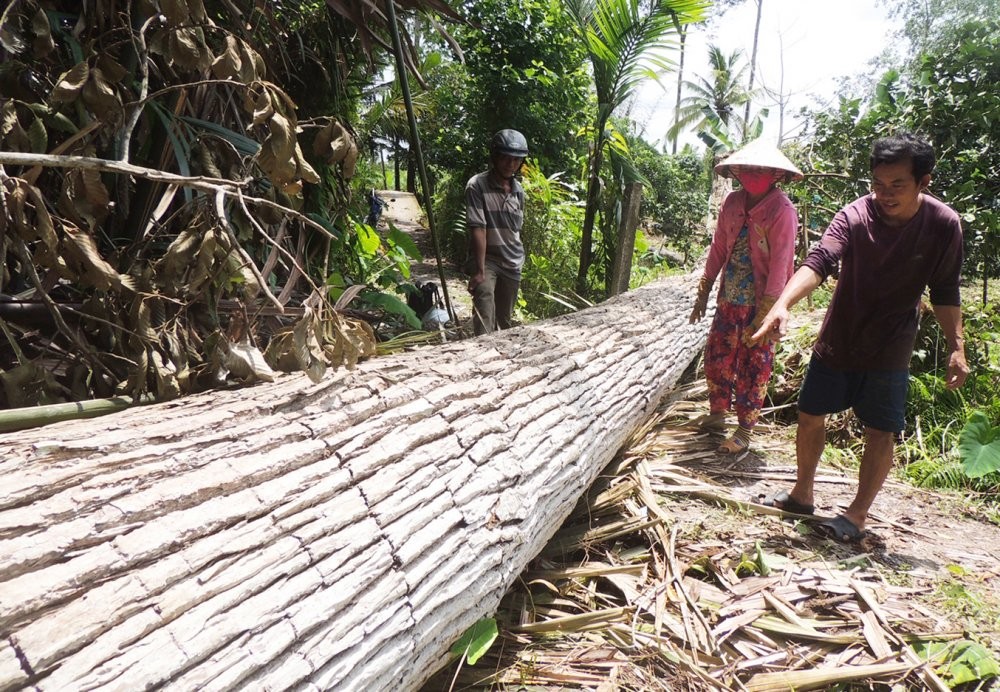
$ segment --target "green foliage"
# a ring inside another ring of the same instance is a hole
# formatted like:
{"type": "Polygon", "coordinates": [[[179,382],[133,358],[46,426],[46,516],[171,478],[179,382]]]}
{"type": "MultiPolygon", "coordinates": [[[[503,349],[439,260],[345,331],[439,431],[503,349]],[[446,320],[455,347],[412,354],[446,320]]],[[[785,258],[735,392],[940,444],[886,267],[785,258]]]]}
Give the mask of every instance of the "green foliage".
{"type": "MultiPolygon", "coordinates": [[[[969,484],[968,480],[960,461],[955,455],[942,454],[940,450],[928,449],[922,454],[918,455],[909,462],[905,468],[905,474],[915,486],[936,489],[949,489],[953,490],[966,489],[969,484]]],[[[913,450],[907,450],[911,459],[914,455],[913,450]]]]}
{"type": "Polygon", "coordinates": [[[808,175],[800,187],[801,192],[792,196],[808,230],[817,238],[842,207],[868,191],[869,171],[869,154],[872,142],[884,133],[884,124],[867,116],[863,98],[840,95],[836,106],[824,111],[805,113],[811,135],[800,159],[809,162],[802,170],[808,175]]]}
{"type": "Polygon", "coordinates": [[[457,264],[461,265],[467,257],[469,244],[466,218],[465,195],[465,180],[459,180],[456,176],[448,175],[442,181],[436,189],[434,201],[435,218],[440,220],[442,252],[453,260],[457,264]]]}
{"type": "Polygon", "coordinates": [[[566,6],[576,22],[593,70],[594,83],[598,98],[598,137],[601,122],[610,118],[616,108],[627,100],[642,81],[653,78],[673,68],[673,62],[667,57],[675,48],[673,37],[682,25],[700,21],[709,3],[699,0],[657,0],[643,4],[635,0],[570,0],[566,6]]]}
{"type": "Polygon", "coordinates": [[[902,117],[915,129],[927,133],[938,150],[939,162],[934,174],[934,189],[961,214],[966,233],[966,274],[992,278],[1000,278],[1000,160],[996,153],[1000,145],[1000,93],[995,86],[1000,80],[1000,19],[987,22],[976,21],[958,27],[948,45],[919,59],[911,83],[900,95],[899,104],[902,117]]]}
{"type": "Polygon", "coordinates": [[[765,577],[771,573],[770,560],[773,556],[769,555],[764,551],[760,541],[755,541],[755,546],[753,556],[742,554],[741,559],[735,570],[736,574],[741,577],[755,576],[757,575],[765,577]]]}
{"type": "Polygon", "coordinates": [[[674,156],[659,153],[650,145],[638,137],[629,141],[635,166],[650,183],[650,187],[644,190],[642,216],[654,225],[671,246],[688,258],[692,253],[703,231],[703,220],[706,213],[706,200],[709,192],[710,184],[703,161],[692,152],[686,151],[674,156]]]}
{"type": "Polygon", "coordinates": [[[370,308],[380,309],[386,313],[402,317],[412,329],[421,329],[421,319],[405,302],[398,297],[384,291],[369,291],[362,292],[361,297],[362,302],[370,308]]]}
{"type": "MultiPolygon", "coordinates": [[[[935,672],[953,687],[980,681],[988,683],[1000,677],[1000,665],[989,650],[972,638],[953,641],[932,641],[916,643],[914,647],[918,654],[935,665],[935,672]]],[[[936,584],[935,601],[968,622],[968,629],[974,632],[994,629],[1000,615],[991,599],[985,599],[967,586],[966,571],[961,565],[951,564],[945,567],[950,574],[936,584]]]]}
{"type": "Polygon", "coordinates": [[[633,289],[664,277],[680,272],[685,271],[663,247],[657,248],[651,247],[642,229],[637,231],[629,284],[629,288],[633,289]]]}
{"type": "Polygon", "coordinates": [[[1000,666],[989,650],[977,642],[965,639],[952,642],[918,642],[913,647],[923,659],[936,664],[935,673],[952,687],[973,682],[995,680],[1000,674],[1000,666]]]}
{"type": "Polygon", "coordinates": [[[426,118],[428,160],[439,169],[449,169],[464,180],[486,165],[488,138],[500,128],[516,128],[526,135],[533,159],[548,172],[573,170],[581,152],[575,133],[584,123],[589,84],[582,47],[574,35],[571,20],[556,2],[548,0],[525,0],[514,3],[497,0],[479,0],[464,3],[463,13],[471,23],[458,27],[455,34],[465,53],[465,63],[450,62],[431,78],[435,98],[426,118]]]}
{"type": "Polygon", "coordinates": [[[667,137],[673,139],[681,132],[692,127],[700,132],[712,133],[712,141],[725,140],[731,148],[744,140],[743,123],[738,111],[754,96],[744,86],[749,65],[743,59],[742,51],[736,50],[728,54],[715,44],[708,47],[709,57],[710,77],[699,77],[683,82],[688,94],[681,99],[679,117],[667,133],[667,137]]]}
{"type": "Polygon", "coordinates": [[[451,653],[456,656],[464,656],[469,665],[474,665],[490,648],[498,635],[498,628],[495,618],[483,618],[470,627],[451,648],[451,653]]]}
{"type": "MultiPolygon", "coordinates": [[[[637,0],[568,0],[566,7],[577,23],[577,29],[591,63],[597,100],[591,131],[593,142],[588,167],[586,205],[581,237],[580,258],[576,288],[579,293],[586,293],[591,285],[590,269],[594,259],[593,236],[599,208],[615,208],[615,196],[620,203],[621,195],[616,190],[612,192],[612,201],[601,200],[601,178],[604,171],[604,156],[613,139],[607,125],[617,109],[628,100],[643,80],[656,77],[673,67],[668,55],[675,47],[674,38],[684,25],[701,20],[708,3],[701,0],[655,0],[649,3],[641,3],[637,0]]],[[[606,267],[615,264],[611,255],[606,267]]],[[[605,250],[613,246],[606,243],[605,250]]]]}
{"type": "Polygon", "coordinates": [[[397,296],[403,291],[410,277],[410,262],[421,260],[421,254],[410,236],[390,223],[388,233],[383,237],[367,224],[349,219],[350,227],[347,232],[339,231],[336,239],[331,246],[330,257],[331,265],[336,268],[329,275],[326,283],[331,301],[335,301],[352,285],[364,285],[369,287],[358,296],[363,304],[401,318],[412,328],[419,329],[421,325],[419,317],[397,296]]]}
{"type": "Polygon", "coordinates": [[[594,264],[590,273],[590,285],[610,286],[617,252],[619,231],[622,223],[623,205],[626,188],[635,182],[642,183],[644,192],[652,187],[635,165],[630,146],[630,140],[635,139],[627,135],[629,122],[614,118],[608,121],[606,132],[606,163],[601,169],[601,183],[599,197],[599,234],[593,248],[594,264]]]}
{"type": "Polygon", "coordinates": [[[1000,0],[879,0],[879,3],[887,7],[889,16],[902,22],[902,27],[894,36],[905,41],[893,41],[893,45],[906,45],[909,58],[913,59],[930,51],[951,46],[951,38],[957,28],[971,20],[980,20],[984,18],[1000,16],[1000,0]]]}
{"type": "Polygon", "coordinates": [[[967,475],[972,478],[978,478],[1000,470],[1000,427],[994,427],[987,416],[982,411],[975,411],[971,415],[960,435],[959,442],[959,448],[964,469],[967,475]]]}
{"type": "Polygon", "coordinates": [[[522,240],[525,246],[526,260],[522,275],[521,294],[525,303],[524,310],[536,317],[547,317],[567,312],[568,306],[555,300],[550,296],[565,294],[572,287],[577,271],[577,259],[583,210],[578,200],[578,190],[564,181],[561,175],[544,176],[535,166],[525,166],[523,183],[526,191],[526,204],[522,240]]]}
{"type": "Polygon", "coordinates": [[[990,421],[1000,421],[1000,403],[995,394],[1000,384],[1000,354],[991,350],[1000,322],[1000,315],[993,305],[983,308],[965,307],[966,354],[971,374],[960,390],[949,390],[944,385],[947,348],[937,320],[928,316],[922,320],[911,365],[910,389],[907,406],[908,427],[901,446],[901,452],[907,461],[906,474],[916,482],[927,487],[970,488],[994,495],[1000,487],[1000,475],[990,472],[992,443],[990,421]]]}
{"type": "Polygon", "coordinates": [[[868,176],[868,157],[871,143],[880,136],[903,130],[919,132],[931,141],[939,155],[930,190],[956,209],[965,225],[966,275],[987,279],[1000,277],[1000,161],[995,153],[1000,147],[1000,95],[994,86],[1000,81],[1000,20],[983,21],[977,16],[974,21],[950,23],[947,36],[931,43],[928,51],[916,57],[905,70],[888,69],[867,99],[842,96],[836,108],[808,115],[813,136],[809,150],[810,172],[843,174],[842,178],[823,179],[823,185],[814,191],[814,205],[826,213],[814,216],[815,222],[825,225],[828,216],[863,190],[868,176]]]}
{"type": "MultiPolygon", "coordinates": [[[[361,122],[358,128],[363,147],[377,156],[381,169],[379,174],[380,183],[369,182],[369,187],[390,187],[390,180],[395,189],[413,190],[408,176],[414,162],[408,145],[410,137],[409,118],[399,79],[394,79],[379,86],[368,96],[366,107],[361,114],[361,122]],[[385,157],[392,171],[386,170],[385,157]]],[[[423,88],[422,83],[416,80],[409,80],[410,92],[410,105],[417,119],[426,118],[433,109],[435,95],[433,91],[423,88]]],[[[441,52],[432,51],[422,57],[418,70],[425,79],[431,79],[440,72],[442,60],[441,52]]]]}

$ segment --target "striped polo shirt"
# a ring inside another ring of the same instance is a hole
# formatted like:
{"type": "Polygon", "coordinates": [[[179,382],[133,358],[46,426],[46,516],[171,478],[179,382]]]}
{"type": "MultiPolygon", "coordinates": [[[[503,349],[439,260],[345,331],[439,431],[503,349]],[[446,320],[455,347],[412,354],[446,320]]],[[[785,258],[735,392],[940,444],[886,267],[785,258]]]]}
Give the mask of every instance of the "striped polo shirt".
{"type": "Polygon", "coordinates": [[[507,193],[500,184],[493,182],[487,171],[473,176],[468,182],[466,188],[466,203],[468,228],[486,228],[486,262],[494,267],[498,273],[510,279],[519,280],[525,256],[520,236],[523,221],[525,198],[524,189],[516,179],[511,181],[511,192],[507,193]]]}

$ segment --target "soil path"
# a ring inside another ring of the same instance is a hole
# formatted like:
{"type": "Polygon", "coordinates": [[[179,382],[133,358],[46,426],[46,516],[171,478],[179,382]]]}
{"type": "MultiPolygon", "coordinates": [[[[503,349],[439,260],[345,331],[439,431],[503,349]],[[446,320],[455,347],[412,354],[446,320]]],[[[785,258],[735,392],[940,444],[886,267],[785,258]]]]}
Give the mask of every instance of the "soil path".
{"type": "MultiPolygon", "coordinates": [[[[931,491],[913,486],[894,470],[871,508],[864,538],[859,544],[839,546],[844,556],[866,554],[878,564],[913,579],[925,579],[929,585],[944,579],[961,581],[973,592],[981,592],[1000,613],[1000,526],[984,513],[988,510],[960,492],[931,491]]],[[[755,501],[793,487],[796,473],[795,424],[778,421],[774,415],[765,415],[757,430],[751,451],[738,458],[716,453],[713,447],[723,440],[722,434],[704,437],[711,460],[691,470],[711,477],[712,481],[728,488],[736,500],[755,501]]],[[[843,512],[852,501],[857,487],[857,459],[840,451],[860,440],[860,427],[849,412],[829,420],[827,446],[815,486],[816,515],[831,518],[843,512]],[[837,441],[848,427],[858,433],[848,441],[837,441]]],[[[792,314],[792,329],[815,334],[825,314],[825,307],[809,307],[803,302],[792,314]]],[[[995,649],[1000,654],[1000,631],[993,634],[995,649]]],[[[794,356],[805,361],[809,357],[808,349],[794,356]]],[[[772,517],[759,517],[764,522],[772,521],[772,517]]]]}
{"type": "MultiPolygon", "coordinates": [[[[433,282],[440,287],[441,281],[431,235],[428,229],[427,216],[413,193],[390,190],[380,190],[376,192],[385,200],[386,204],[380,224],[380,228],[384,229],[389,221],[411,236],[423,256],[423,260],[411,265],[412,278],[414,282],[433,282]]],[[[443,258],[443,270],[448,299],[458,319],[459,330],[466,334],[471,334],[472,300],[467,288],[468,280],[464,273],[447,258],[443,258]]]]}
{"type": "MultiPolygon", "coordinates": [[[[939,579],[956,577],[954,566],[959,566],[969,580],[991,592],[994,602],[1000,606],[1000,526],[989,522],[960,492],[948,493],[917,488],[902,480],[890,477],[871,509],[865,537],[858,545],[841,545],[843,556],[865,554],[885,568],[906,573],[911,578],[939,579]]],[[[709,460],[703,459],[693,471],[728,489],[734,499],[755,502],[782,489],[791,490],[795,476],[794,426],[769,425],[758,431],[753,450],[739,459],[713,452],[713,446],[724,438],[720,435],[705,439],[709,460]]],[[[857,487],[857,472],[852,468],[837,468],[826,462],[821,465],[816,484],[816,514],[822,517],[832,517],[843,512],[852,500],[857,487]]],[[[841,445],[833,441],[827,448],[835,451],[841,445]]],[[[772,518],[762,516],[759,523],[772,523],[772,518]]]]}

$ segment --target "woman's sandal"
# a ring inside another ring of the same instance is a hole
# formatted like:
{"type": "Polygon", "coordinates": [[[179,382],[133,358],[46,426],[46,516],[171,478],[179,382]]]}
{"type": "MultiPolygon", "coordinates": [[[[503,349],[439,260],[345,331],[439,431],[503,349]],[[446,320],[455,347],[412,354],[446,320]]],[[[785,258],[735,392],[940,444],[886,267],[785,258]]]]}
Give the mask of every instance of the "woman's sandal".
{"type": "Polygon", "coordinates": [[[749,441],[735,433],[721,443],[717,450],[719,453],[728,454],[737,454],[745,452],[749,449],[749,441]]]}

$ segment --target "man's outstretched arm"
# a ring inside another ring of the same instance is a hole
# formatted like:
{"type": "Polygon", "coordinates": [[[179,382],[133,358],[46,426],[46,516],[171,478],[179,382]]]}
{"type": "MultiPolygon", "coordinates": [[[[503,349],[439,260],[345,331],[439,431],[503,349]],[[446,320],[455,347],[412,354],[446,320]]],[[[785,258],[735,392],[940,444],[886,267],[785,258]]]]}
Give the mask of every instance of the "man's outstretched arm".
{"type": "Polygon", "coordinates": [[[752,343],[759,343],[762,339],[767,338],[773,341],[778,341],[787,334],[790,309],[798,302],[807,296],[822,283],[823,277],[807,266],[799,268],[785,286],[780,295],[766,315],[760,327],[751,337],[752,343]]]}

